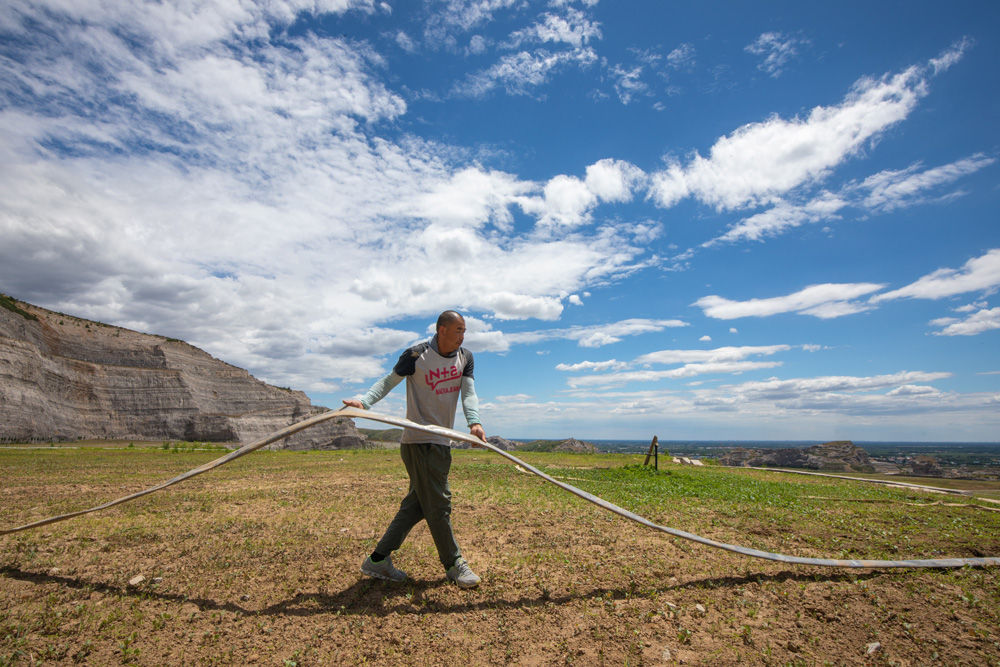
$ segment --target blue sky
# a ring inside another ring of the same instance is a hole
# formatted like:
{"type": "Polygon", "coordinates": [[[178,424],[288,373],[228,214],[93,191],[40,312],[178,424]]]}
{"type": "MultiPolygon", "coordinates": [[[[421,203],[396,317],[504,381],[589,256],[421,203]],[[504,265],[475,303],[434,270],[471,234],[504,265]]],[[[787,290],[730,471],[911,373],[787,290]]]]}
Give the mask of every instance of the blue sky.
{"type": "MultiPolygon", "coordinates": [[[[486,432],[515,437],[710,439],[1000,440],[1000,163],[1000,4],[983,2],[739,3],[293,0],[166,3],[105,0],[9,0],[0,10],[0,291],[58,311],[187,340],[271,383],[305,390],[316,403],[335,407],[388,370],[402,348],[427,336],[438,311],[456,307],[466,314],[486,432]]],[[[379,409],[401,413],[404,392],[398,389],[379,409]]]]}

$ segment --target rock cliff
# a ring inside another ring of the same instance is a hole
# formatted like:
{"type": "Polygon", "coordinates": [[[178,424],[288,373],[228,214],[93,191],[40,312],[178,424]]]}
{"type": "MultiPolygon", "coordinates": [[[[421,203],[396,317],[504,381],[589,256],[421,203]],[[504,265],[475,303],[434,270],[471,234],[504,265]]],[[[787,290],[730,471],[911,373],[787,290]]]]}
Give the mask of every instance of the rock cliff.
{"type": "Polygon", "coordinates": [[[517,449],[523,451],[564,452],[569,453],[596,453],[599,451],[597,447],[591,443],[578,440],[574,438],[569,438],[561,441],[551,440],[538,440],[518,445],[517,449]]]}
{"type": "MultiPolygon", "coordinates": [[[[122,439],[172,439],[246,443],[326,409],[312,405],[304,393],[271,386],[183,341],[126,330],[50,311],[0,296],[0,441],[14,442],[63,441],[81,438],[122,439]]],[[[367,442],[349,419],[336,419],[306,430],[271,447],[296,449],[360,447],[367,442]]]]}
{"type": "Polygon", "coordinates": [[[754,449],[735,448],[719,457],[719,462],[724,465],[735,466],[776,467],[789,467],[828,471],[851,472],[874,472],[875,468],[865,451],[849,441],[835,441],[804,448],[787,448],[762,450],[754,449]]]}

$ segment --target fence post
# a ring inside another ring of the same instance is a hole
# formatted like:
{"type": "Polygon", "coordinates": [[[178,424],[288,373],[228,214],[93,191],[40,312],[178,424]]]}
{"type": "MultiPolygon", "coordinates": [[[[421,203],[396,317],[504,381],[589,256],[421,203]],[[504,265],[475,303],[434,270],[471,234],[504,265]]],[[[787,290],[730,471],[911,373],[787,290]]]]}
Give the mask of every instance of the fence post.
{"type": "Polygon", "coordinates": [[[644,466],[648,465],[651,457],[653,457],[657,449],[658,440],[656,435],[654,435],[651,443],[647,452],[647,454],[643,464],[644,466]]]}

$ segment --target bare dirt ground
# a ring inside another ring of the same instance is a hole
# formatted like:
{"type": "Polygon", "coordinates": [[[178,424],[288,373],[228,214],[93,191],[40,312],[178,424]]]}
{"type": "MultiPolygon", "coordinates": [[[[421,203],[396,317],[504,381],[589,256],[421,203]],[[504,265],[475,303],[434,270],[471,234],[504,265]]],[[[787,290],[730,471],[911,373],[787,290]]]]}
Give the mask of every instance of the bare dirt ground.
{"type": "MultiPolygon", "coordinates": [[[[358,567],[394,513],[407,482],[395,452],[272,453],[268,451],[129,505],[0,539],[0,664],[258,664],[262,665],[369,664],[551,664],[1000,665],[1000,580],[998,568],[882,571],[805,568],[751,559],[666,537],[585,504],[480,452],[457,452],[452,475],[455,532],[467,558],[484,580],[478,589],[464,592],[447,582],[426,528],[418,525],[394,560],[411,578],[399,585],[361,577],[358,567]]],[[[9,527],[65,511],[87,507],[158,482],[212,458],[212,453],[83,452],[3,453],[0,526],[9,527]]],[[[815,501],[817,513],[843,513],[844,529],[827,522],[785,525],[757,516],[693,498],[657,504],[654,520],[718,539],[811,555],[829,555],[838,549],[892,549],[900,534],[878,537],[900,520],[895,513],[858,534],[851,526],[885,509],[881,504],[815,501]]],[[[899,557],[1000,555],[1000,523],[991,512],[940,506],[926,509],[935,535],[917,530],[899,550],[899,557]]],[[[828,499],[836,489],[829,480],[795,480],[811,495],[828,499]]],[[[587,458],[562,474],[585,480],[589,467],[616,463],[587,458]]]]}

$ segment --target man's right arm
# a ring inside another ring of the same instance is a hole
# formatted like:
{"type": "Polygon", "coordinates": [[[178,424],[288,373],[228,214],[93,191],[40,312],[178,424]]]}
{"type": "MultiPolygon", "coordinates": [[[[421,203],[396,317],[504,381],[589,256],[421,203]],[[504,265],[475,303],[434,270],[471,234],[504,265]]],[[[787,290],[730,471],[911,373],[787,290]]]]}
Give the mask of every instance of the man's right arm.
{"type": "Polygon", "coordinates": [[[359,407],[368,410],[371,406],[379,401],[383,398],[405,378],[394,371],[392,371],[372,385],[363,397],[359,399],[344,399],[343,404],[355,407],[359,407]]]}

